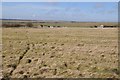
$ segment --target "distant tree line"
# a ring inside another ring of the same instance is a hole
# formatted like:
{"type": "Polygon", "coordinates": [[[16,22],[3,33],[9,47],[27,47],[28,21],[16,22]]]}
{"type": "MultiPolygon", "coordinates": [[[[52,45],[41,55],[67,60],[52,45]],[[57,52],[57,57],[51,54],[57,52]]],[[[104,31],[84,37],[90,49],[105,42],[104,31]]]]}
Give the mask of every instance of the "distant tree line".
{"type": "MultiPolygon", "coordinates": [[[[119,26],[117,25],[104,25],[103,28],[117,28],[119,26]]],[[[97,28],[101,26],[95,26],[97,25],[93,26],[90,26],[90,28],[97,28]]]]}
{"type": "Polygon", "coordinates": [[[3,27],[33,27],[33,24],[30,22],[24,24],[18,23],[4,23],[3,21],[2,26],[3,27]]]}
{"type": "Polygon", "coordinates": [[[11,23],[13,24],[9,23],[4,23],[3,22],[2,27],[21,27],[21,24],[15,24],[11,23]]]}

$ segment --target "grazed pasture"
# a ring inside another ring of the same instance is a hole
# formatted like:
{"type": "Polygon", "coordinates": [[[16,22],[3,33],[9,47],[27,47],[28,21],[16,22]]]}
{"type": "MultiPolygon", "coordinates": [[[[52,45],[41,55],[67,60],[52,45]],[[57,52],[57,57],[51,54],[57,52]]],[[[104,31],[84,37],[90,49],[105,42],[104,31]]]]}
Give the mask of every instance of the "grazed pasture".
{"type": "Polygon", "coordinates": [[[81,78],[103,78],[118,77],[118,73],[117,69],[118,65],[118,56],[117,33],[117,29],[100,29],[86,28],[88,29],[82,28],[84,29],[78,28],[60,28],[52,29],[48,28],[44,29],[26,28],[3,28],[3,38],[2,36],[3,42],[3,56],[2,54],[3,60],[3,73],[4,77],[21,78],[29,77],[30,78],[43,78],[41,77],[50,78],[74,78],[72,77],[81,78]]]}

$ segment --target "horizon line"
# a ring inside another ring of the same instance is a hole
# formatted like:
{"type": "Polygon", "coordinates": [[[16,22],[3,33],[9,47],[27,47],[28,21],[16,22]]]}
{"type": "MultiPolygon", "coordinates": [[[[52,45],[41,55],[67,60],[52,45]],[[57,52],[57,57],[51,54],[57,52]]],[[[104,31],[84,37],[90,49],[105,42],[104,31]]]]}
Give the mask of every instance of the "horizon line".
{"type": "Polygon", "coordinates": [[[20,20],[27,21],[25,20],[32,21],[52,21],[56,22],[60,21],[63,22],[61,21],[66,22],[113,22],[117,23],[120,22],[120,21],[81,21],[71,20],[73,21],[65,20],[44,20],[32,19],[19,19],[13,18],[15,19],[9,18],[1,18],[0,20],[20,20]]]}

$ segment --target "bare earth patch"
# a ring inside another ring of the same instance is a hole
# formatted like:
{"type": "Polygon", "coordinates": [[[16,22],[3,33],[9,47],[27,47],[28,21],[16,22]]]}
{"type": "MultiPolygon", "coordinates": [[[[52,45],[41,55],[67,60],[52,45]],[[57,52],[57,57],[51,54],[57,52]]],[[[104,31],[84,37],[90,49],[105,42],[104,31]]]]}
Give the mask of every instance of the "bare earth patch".
{"type": "Polygon", "coordinates": [[[40,29],[24,28],[26,29],[20,28],[3,28],[3,56],[2,54],[3,60],[3,73],[4,77],[21,78],[29,77],[30,78],[44,78],[42,77],[49,78],[74,78],[72,77],[79,78],[107,78],[118,77],[118,52],[117,29],[93,29],[70,28],[66,28],[46,29],[40,29]]]}

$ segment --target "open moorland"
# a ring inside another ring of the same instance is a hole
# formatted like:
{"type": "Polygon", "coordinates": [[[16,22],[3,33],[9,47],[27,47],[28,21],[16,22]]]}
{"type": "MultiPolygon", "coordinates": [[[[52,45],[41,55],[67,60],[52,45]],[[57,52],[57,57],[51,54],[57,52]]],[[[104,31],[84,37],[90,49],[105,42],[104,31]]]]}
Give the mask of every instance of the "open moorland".
{"type": "Polygon", "coordinates": [[[118,23],[116,22],[83,22],[69,21],[41,21],[37,20],[39,21],[33,20],[2,20],[3,26],[3,27],[7,27],[9,24],[13,24],[8,27],[12,27],[14,23],[14,26],[16,24],[15,28],[16,27],[28,26],[26,25],[29,23],[31,23],[33,28],[39,28],[42,26],[40,25],[53,26],[68,27],[72,27],[72,28],[76,27],[83,28],[94,28],[94,26],[106,25],[107,26],[118,26],[118,23]]]}
{"type": "Polygon", "coordinates": [[[118,41],[117,36],[118,38],[118,32],[117,28],[107,28],[103,29],[93,28],[39,28],[41,29],[33,28],[3,28],[3,33],[2,37],[3,43],[2,41],[3,47],[3,52],[2,56],[3,60],[3,76],[6,78],[10,77],[15,78],[74,78],[113,78],[113,77],[117,78],[119,74],[118,69],[118,41]]]}

